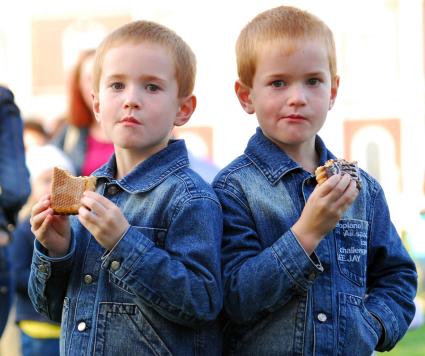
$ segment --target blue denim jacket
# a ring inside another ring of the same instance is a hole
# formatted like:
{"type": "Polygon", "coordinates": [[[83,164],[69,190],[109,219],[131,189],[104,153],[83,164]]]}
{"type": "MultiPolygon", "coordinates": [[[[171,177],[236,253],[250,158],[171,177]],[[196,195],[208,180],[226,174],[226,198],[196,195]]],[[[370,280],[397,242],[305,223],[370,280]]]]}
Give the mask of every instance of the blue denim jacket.
{"type": "MultiPolygon", "coordinates": [[[[392,223],[382,189],[372,177],[361,170],[362,189],[356,200],[336,226],[323,240],[312,255],[308,256],[290,229],[299,217],[306,201],[316,185],[315,177],[305,171],[258,130],[249,142],[244,154],[235,160],[216,177],[213,186],[222,204],[224,219],[222,250],[224,294],[224,308],[228,319],[224,332],[224,354],[254,355],[370,355],[374,349],[390,350],[406,331],[415,311],[413,300],[418,285],[415,267],[392,223]],[[385,330],[382,334],[380,322],[385,330]]],[[[316,145],[321,164],[334,157],[317,136],[316,145]]]]}
{"type": "MultiPolygon", "coordinates": [[[[0,86],[0,229],[9,232],[16,222],[16,216],[30,194],[29,174],[25,164],[25,160],[22,129],[23,131],[23,125],[19,110],[14,101],[14,97],[11,91],[6,88],[0,86]]],[[[6,324],[11,303],[12,294],[10,264],[8,247],[0,247],[0,337],[6,324]]]]}
{"type": "Polygon", "coordinates": [[[187,152],[184,141],[172,141],[167,147],[139,165],[129,174],[120,180],[115,180],[115,157],[93,174],[98,177],[97,191],[120,207],[131,226],[111,251],[104,250],[76,218],[72,218],[72,241],[69,253],[61,258],[49,258],[37,240],[35,245],[29,289],[30,296],[38,311],[57,321],[62,320],[61,355],[135,355],[215,355],[221,352],[221,334],[216,318],[222,307],[220,252],[222,229],[222,214],[219,202],[212,188],[188,167],[187,152]]]}
{"type": "Polygon", "coordinates": [[[11,91],[5,88],[0,86],[0,228],[7,228],[8,225],[16,223],[16,216],[20,209],[26,201],[30,193],[29,173],[25,164],[25,157],[23,141],[23,124],[19,109],[14,102],[14,97],[11,91]]]}

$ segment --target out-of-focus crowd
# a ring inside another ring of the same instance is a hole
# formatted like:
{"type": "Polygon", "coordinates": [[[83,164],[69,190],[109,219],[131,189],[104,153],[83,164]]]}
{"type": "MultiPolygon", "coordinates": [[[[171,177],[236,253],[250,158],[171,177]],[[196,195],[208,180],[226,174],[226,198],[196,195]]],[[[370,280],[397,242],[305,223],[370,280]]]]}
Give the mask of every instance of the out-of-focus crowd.
{"type": "Polygon", "coordinates": [[[67,96],[68,104],[66,117],[60,118],[48,129],[45,121],[41,118],[23,117],[13,95],[13,89],[2,86],[0,90],[0,131],[1,139],[0,160],[1,164],[0,185],[2,189],[0,195],[1,211],[0,220],[0,307],[1,311],[0,324],[0,333],[4,331],[10,310],[14,311],[12,317],[19,330],[20,352],[24,355],[59,355],[59,345],[60,325],[53,323],[35,311],[28,296],[27,288],[33,251],[34,237],[31,231],[30,218],[31,207],[42,196],[50,192],[52,176],[52,168],[56,166],[64,168],[74,175],[89,175],[108,160],[113,152],[113,145],[107,138],[94,118],[91,105],[91,71],[95,50],[83,50],[68,78],[67,96]]]}

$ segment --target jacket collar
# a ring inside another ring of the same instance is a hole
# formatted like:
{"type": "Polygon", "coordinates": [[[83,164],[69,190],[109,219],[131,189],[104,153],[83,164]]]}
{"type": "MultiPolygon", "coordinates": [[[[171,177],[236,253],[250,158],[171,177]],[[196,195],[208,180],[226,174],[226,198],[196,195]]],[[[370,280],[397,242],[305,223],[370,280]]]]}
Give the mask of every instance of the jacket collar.
{"type": "Polygon", "coordinates": [[[114,182],[129,193],[135,193],[148,191],[158,185],[173,173],[185,167],[189,166],[188,154],[184,140],[170,140],[168,146],[155,154],[136,166],[128,175],[119,180],[115,180],[116,172],[116,161],[114,153],[108,162],[93,173],[101,183],[104,179],[109,182],[114,182]]]}
{"type": "MultiPolygon", "coordinates": [[[[244,153],[262,173],[270,183],[272,185],[276,184],[285,174],[293,170],[302,168],[275,144],[264,135],[260,127],[258,127],[255,134],[250,139],[244,153]]],[[[317,134],[315,145],[320,157],[320,165],[324,164],[326,160],[336,157],[331,152],[327,150],[321,138],[317,134]]]]}

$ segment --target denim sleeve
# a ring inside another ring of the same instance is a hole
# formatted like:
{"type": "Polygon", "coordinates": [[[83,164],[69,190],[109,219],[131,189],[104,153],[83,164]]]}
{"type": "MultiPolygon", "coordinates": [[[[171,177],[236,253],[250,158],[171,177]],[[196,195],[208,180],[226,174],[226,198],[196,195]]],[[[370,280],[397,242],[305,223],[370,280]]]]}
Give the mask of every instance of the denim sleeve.
{"type": "Polygon", "coordinates": [[[379,351],[387,351],[394,347],[406,332],[415,312],[414,298],[417,290],[417,275],[415,265],[405,248],[391,221],[386,201],[381,187],[377,185],[376,196],[372,196],[372,218],[370,243],[368,255],[367,297],[365,303],[366,307],[381,323],[384,329],[384,334],[376,348],[379,351]]]}
{"type": "Polygon", "coordinates": [[[19,110],[14,101],[13,94],[6,88],[0,87],[0,184],[0,205],[2,208],[2,219],[7,221],[7,223],[14,223],[15,215],[26,201],[30,191],[29,178],[29,174],[25,164],[24,148],[23,143],[23,125],[19,110]]]}
{"type": "Polygon", "coordinates": [[[4,246],[0,248],[0,289],[1,287],[0,296],[0,339],[8,320],[10,308],[12,303],[12,291],[11,284],[12,284],[10,272],[10,264],[9,251],[8,247],[4,246]]]}
{"type": "Polygon", "coordinates": [[[27,297],[28,284],[34,243],[34,236],[31,231],[31,226],[28,220],[26,220],[19,224],[12,234],[11,251],[11,255],[13,262],[12,266],[14,278],[15,289],[17,293],[23,296],[27,297]]]}
{"type": "Polygon", "coordinates": [[[28,293],[33,305],[38,312],[53,321],[60,322],[61,318],[63,302],[66,292],[70,272],[72,267],[75,250],[75,239],[72,237],[69,254],[59,258],[53,258],[48,256],[43,246],[36,239],[34,243],[34,251],[31,266],[31,270],[28,285],[28,293]]]}
{"type": "Polygon", "coordinates": [[[263,313],[272,312],[291,300],[295,294],[306,294],[308,288],[323,269],[316,255],[308,256],[290,229],[285,232],[271,246],[264,248],[258,235],[252,213],[244,202],[242,197],[238,197],[236,193],[223,189],[215,189],[223,207],[224,225],[222,249],[224,289],[224,307],[229,317],[236,322],[246,322],[253,321],[261,317],[263,313]]]}
{"type": "Polygon", "coordinates": [[[193,197],[181,205],[175,214],[167,230],[163,248],[154,244],[143,232],[132,226],[104,259],[102,266],[110,271],[140,298],[141,302],[150,306],[167,319],[185,326],[197,326],[215,320],[222,308],[222,296],[220,262],[220,247],[222,228],[222,216],[220,204],[215,200],[203,197],[193,197]],[[119,268],[114,267],[114,261],[120,261],[119,268]]]}

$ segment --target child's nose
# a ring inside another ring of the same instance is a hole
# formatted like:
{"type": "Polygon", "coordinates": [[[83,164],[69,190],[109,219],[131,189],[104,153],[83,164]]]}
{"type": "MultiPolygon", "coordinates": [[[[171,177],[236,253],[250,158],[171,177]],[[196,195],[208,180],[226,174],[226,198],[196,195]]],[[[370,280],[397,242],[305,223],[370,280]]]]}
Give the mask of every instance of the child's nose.
{"type": "Polygon", "coordinates": [[[302,85],[294,85],[290,88],[289,93],[289,104],[292,105],[304,105],[306,102],[306,94],[304,89],[302,85]]]}
{"type": "Polygon", "coordinates": [[[140,104],[134,101],[130,100],[126,100],[124,107],[127,109],[138,109],[140,108],[140,104]]]}
{"type": "Polygon", "coordinates": [[[126,109],[131,108],[135,109],[139,109],[141,106],[141,97],[136,89],[129,88],[127,91],[125,99],[124,106],[126,109]]]}

